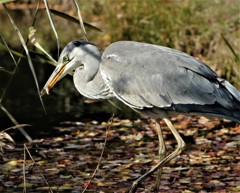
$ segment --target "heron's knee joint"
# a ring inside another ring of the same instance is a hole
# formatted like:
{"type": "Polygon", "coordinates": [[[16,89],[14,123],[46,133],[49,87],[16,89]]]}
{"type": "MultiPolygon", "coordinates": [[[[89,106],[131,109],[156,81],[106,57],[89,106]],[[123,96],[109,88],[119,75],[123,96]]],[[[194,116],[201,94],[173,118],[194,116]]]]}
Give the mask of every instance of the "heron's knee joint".
{"type": "Polygon", "coordinates": [[[179,143],[178,144],[177,148],[179,152],[181,152],[185,149],[186,145],[184,141],[182,141],[179,143]]]}
{"type": "Polygon", "coordinates": [[[159,153],[160,156],[165,156],[166,155],[166,151],[162,151],[160,152],[159,153]]]}
{"type": "Polygon", "coordinates": [[[132,184],[132,187],[134,187],[138,186],[139,183],[137,179],[136,182],[135,180],[132,184]]]}
{"type": "Polygon", "coordinates": [[[159,149],[159,154],[166,154],[166,146],[165,145],[160,148],[159,149]]]}
{"type": "Polygon", "coordinates": [[[182,142],[179,144],[179,149],[182,151],[185,149],[186,145],[184,141],[180,141],[182,142]]]}

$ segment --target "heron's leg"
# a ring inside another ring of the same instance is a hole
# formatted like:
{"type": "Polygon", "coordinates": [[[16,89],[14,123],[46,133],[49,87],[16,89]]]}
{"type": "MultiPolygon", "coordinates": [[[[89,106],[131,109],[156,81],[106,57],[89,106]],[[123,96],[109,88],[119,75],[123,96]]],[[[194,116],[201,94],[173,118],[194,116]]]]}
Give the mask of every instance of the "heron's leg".
{"type": "MultiPolygon", "coordinates": [[[[158,136],[159,144],[159,162],[161,162],[166,156],[166,147],[165,145],[163,136],[161,127],[159,123],[154,119],[153,119],[150,121],[154,124],[155,124],[154,128],[156,131],[158,136]]],[[[155,192],[158,192],[160,184],[163,168],[164,167],[161,167],[158,169],[156,183],[154,189],[155,192]]]]}
{"type": "Polygon", "coordinates": [[[164,120],[169,128],[173,134],[175,138],[177,141],[177,148],[172,153],[167,156],[160,162],[155,166],[152,168],[146,173],[140,177],[135,181],[134,182],[132,186],[128,192],[131,193],[132,193],[136,192],[137,188],[142,181],[153,173],[157,170],[162,167],[167,163],[173,159],[181,153],[185,146],[185,143],[177,131],[174,127],[169,119],[165,118],[164,119],[164,120]]]}

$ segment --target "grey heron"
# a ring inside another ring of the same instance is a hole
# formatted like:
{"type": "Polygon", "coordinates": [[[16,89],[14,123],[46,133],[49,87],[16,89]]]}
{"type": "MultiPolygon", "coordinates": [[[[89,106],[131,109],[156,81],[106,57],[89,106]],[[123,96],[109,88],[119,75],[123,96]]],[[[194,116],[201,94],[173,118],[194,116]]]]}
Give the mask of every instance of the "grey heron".
{"type": "Polygon", "coordinates": [[[181,153],[185,146],[185,143],[174,127],[169,118],[179,113],[209,115],[216,116],[240,122],[240,92],[227,81],[218,77],[216,73],[212,70],[204,63],[189,55],[180,51],[162,46],[131,41],[121,41],[110,44],[101,55],[97,46],[89,42],[81,40],[68,43],[61,53],[58,61],[58,65],[46,83],[40,95],[48,94],[50,89],[62,78],[69,73],[74,72],[73,77],[74,84],[77,90],[84,96],[91,99],[108,99],[115,97],[130,107],[144,116],[156,119],[162,118],[166,123],[176,139],[177,143],[177,148],[173,152],[166,156],[166,150],[160,127],[158,124],[159,150],[159,163],[135,181],[128,192],[135,192],[140,183],[148,176],[158,170],[157,187],[160,180],[163,166],[181,153]]]}

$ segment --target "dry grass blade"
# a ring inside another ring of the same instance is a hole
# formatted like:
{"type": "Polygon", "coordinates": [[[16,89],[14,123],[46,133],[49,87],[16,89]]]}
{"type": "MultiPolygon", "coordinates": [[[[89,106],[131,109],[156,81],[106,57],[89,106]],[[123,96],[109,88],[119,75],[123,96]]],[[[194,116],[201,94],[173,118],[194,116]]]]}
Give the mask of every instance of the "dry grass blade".
{"type": "Polygon", "coordinates": [[[106,144],[109,131],[109,129],[110,125],[106,130],[106,135],[105,139],[101,153],[100,157],[99,158],[98,164],[93,173],[89,181],[82,192],[83,193],[86,191],[90,183],[91,183],[95,176],[100,166],[103,155],[105,148],[106,144]]]}
{"type": "Polygon", "coordinates": [[[58,57],[59,57],[60,47],[60,43],[57,31],[56,30],[55,24],[51,15],[51,14],[48,4],[47,0],[43,0],[45,5],[48,16],[51,26],[56,38],[57,42],[58,53],[58,57]]]}
{"type": "Polygon", "coordinates": [[[26,58],[27,57],[19,52],[13,50],[9,48],[9,49],[5,47],[7,46],[4,46],[1,42],[0,45],[1,49],[2,49],[6,50],[10,52],[14,55],[22,58],[26,58]]]}
{"type": "Polygon", "coordinates": [[[87,35],[84,25],[81,15],[80,9],[76,1],[77,0],[73,0],[75,6],[78,14],[80,26],[83,32],[85,39],[88,40],[87,37],[87,35]]]}
{"type": "MultiPolygon", "coordinates": [[[[12,72],[4,69],[5,68],[1,68],[0,70],[1,70],[8,73],[12,75],[14,74],[17,68],[17,63],[11,51],[2,35],[0,35],[2,40],[4,44],[3,48],[4,47],[5,47],[9,53],[12,58],[14,62],[15,66],[14,70],[12,72]]],[[[2,94],[0,100],[0,104],[2,100],[3,99],[10,84],[12,79],[12,76],[11,76],[7,83],[5,88],[2,94]]]]}
{"type": "MultiPolygon", "coordinates": [[[[7,70],[3,67],[0,66],[0,71],[6,72],[7,73],[11,75],[13,75],[13,73],[12,72],[7,70]]],[[[3,94],[0,99],[0,101],[1,101],[3,94]]],[[[4,93],[5,93],[5,92],[4,91],[4,93]]]]}
{"type": "MultiPolygon", "coordinates": [[[[65,13],[57,11],[58,10],[50,9],[51,13],[52,13],[58,16],[68,20],[69,21],[76,23],[78,23],[79,25],[80,21],[79,20],[65,13]]],[[[94,26],[89,23],[83,21],[84,26],[88,27],[90,29],[95,30],[101,32],[102,32],[102,30],[94,26]]]]}
{"type": "Polygon", "coordinates": [[[3,131],[1,131],[0,134],[0,155],[3,156],[3,152],[4,154],[3,148],[7,148],[12,149],[14,148],[13,144],[15,144],[15,143],[11,136],[7,133],[3,131]]]}
{"type": "Polygon", "coordinates": [[[108,102],[116,108],[120,110],[121,111],[123,111],[120,107],[111,100],[107,100],[108,102]]]}
{"type": "MultiPolygon", "coordinates": [[[[7,110],[1,103],[2,99],[3,99],[7,89],[10,84],[12,77],[11,77],[7,84],[6,88],[1,96],[0,101],[0,107],[2,110],[16,126],[14,126],[20,130],[20,131],[25,137],[29,142],[33,140],[32,139],[26,131],[21,127],[20,127],[18,123],[15,119],[7,110]]],[[[0,68],[0,70],[2,70],[11,74],[14,74],[16,70],[17,66],[17,63],[11,51],[3,37],[1,36],[2,41],[3,41],[5,46],[4,46],[8,51],[13,60],[15,65],[15,70],[14,68],[13,72],[10,72],[4,69],[5,68],[0,68]]],[[[4,131],[6,131],[5,129],[4,131]]]]}
{"type": "Polygon", "coordinates": [[[12,126],[8,128],[3,130],[3,132],[5,132],[9,130],[16,129],[24,127],[30,126],[32,125],[26,124],[17,124],[19,125],[12,126]]]}
{"type": "Polygon", "coordinates": [[[5,132],[3,131],[1,131],[0,134],[0,140],[1,142],[4,138],[5,139],[13,143],[15,143],[11,136],[5,132]]]}
{"type": "Polygon", "coordinates": [[[15,30],[16,31],[20,41],[24,49],[27,56],[28,61],[30,68],[32,72],[33,77],[35,82],[41,103],[44,110],[46,112],[43,102],[43,101],[40,95],[40,91],[39,86],[38,84],[36,75],[32,62],[29,52],[23,37],[15,23],[11,16],[9,11],[6,5],[4,4],[3,3],[4,9],[5,9],[12,24],[15,30]]]}
{"type": "Polygon", "coordinates": [[[37,7],[36,5],[36,10],[34,16],[32,24],[32,26],[34,26],[37,18],[37,14],[38,14],[41,1],[42,0],[38,0],[37,7]]]}
{"type": "Polygon", "coordinates": [[[24,187],[23,192],[26,193],[27,192],[26,189],[26,176],[25,167],[26,169],[25,165],[26,161],[25,163],[26,158],[26,154],[25,145],[24,143],[24,155],[23,168],[23,181],[24,185],[23,189],[24,187]]]}
{"type": "MultiPolygon", "coordinates": [[[[21,53],[16,51],[9,48],[9,51],[1,42],[0,44],[0,48],[7,51],[11,52],[12,54],[21,58],[27,58],[26,56],[21,53]]],[[[47,59],[47,57],[45,57],[45,55],[38,52],[31,51],[29,50],[30,53],[35,55],[36,56],[37,56],[44,59],[44,63],[48,63],[55,66],[56,65],[55,62],[53,62],[47,59]]],[[[36,61],[39,62],[39,59],[33,58],[32,61],[36,61]]],[[[19,61],[18,62],[19,64],[19,61]]]]}
{"type": "MultiPolygon", "coordinates": [[[[27,152],[27,153],[31,159],[35,167],[37,167],[37,168],[40,172],[41,175],[45,182],[48,187],[48,191],[49,193],[53,193],[52,189],[50,187],[48,182],[44,176],[41,169],[40,169],[34,160],[25,143],[24,146],[24,157],[23,172],[24,180],[24,184],[26,184],[26,179],[25,181],[26,177],[25,168],[26,152],[27,152]]],[[[26,187],[24,187],[24,192],[26,192],[26,187]]]]}
{"type": "Polygon", "coordinates": [[[49,59],[55,63],[57,63],[57,61],[53,58],[52,57],[50,54],[48,54],[38,42],[35,36],[36,30],[34,27],[30,27],[29,29],[29,33],[28,37],[31,43],[45,54],[46,54],[49,59]]]}
{"type": "Polygon", "coordinates": [[[9,53],[11,57],[14,62],[14,63],[17,68],[17,63],[13,55],[10,50],[10,48],[9,48],[7,43],[1,34],[0,36],[3,42],[9,53]]]}
{"type": "MultiPolygon", "coordinates": [[[[1,103],[0,106],[0,107],[2,110],[9,118],[15,125],[19,125],[19,124],[16,120],[7,110],[1,103]]],[[[19,130],[28,141],[31,142],[32,140],[32,139],[29,135],[22,127],[18,127],[19,130]]]]}
{"type": "Polygon", "coordinates": [[[91,177],[89,181],[82,192],[83,193],[86,191],[90,183],[91,183],[95,176],[100,166],[104,151],[105,151],[105,147],[106,145],[107,139],[109,132],[110,128],[114,115],[114,113],[110,119],[109,119],[108,123],[108,127],[106,129],[106,134],[105,139],[101,153],[100,158],[99,156],[98,164],[91,177]]]}

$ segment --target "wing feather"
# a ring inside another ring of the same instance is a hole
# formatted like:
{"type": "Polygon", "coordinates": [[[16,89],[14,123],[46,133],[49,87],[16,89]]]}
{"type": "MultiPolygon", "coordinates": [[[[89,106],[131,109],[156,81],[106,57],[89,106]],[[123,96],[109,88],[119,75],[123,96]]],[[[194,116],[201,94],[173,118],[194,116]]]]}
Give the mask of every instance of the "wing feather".
{"type": "Polygon", "coordinates": [[[134,42],[122,41],[111,44],[104,52],[102,56],[102,62],[100,68],[102,76],[117,98],[121,100],[128,105],[134,108],[142,109],[146,107],[149,108],[154,107],[167,108],[180,106],[192,104],[197,105],[210,105],[216,103],[216,102],[223,103],[223,106],[229,106],[229,101],[224,101],[227,93],[223,90],[218,90],[220,86],[217,80],[217,76],[207,65],[188,55],[179,51],[165,47],[142,43],[134,42]]]}

